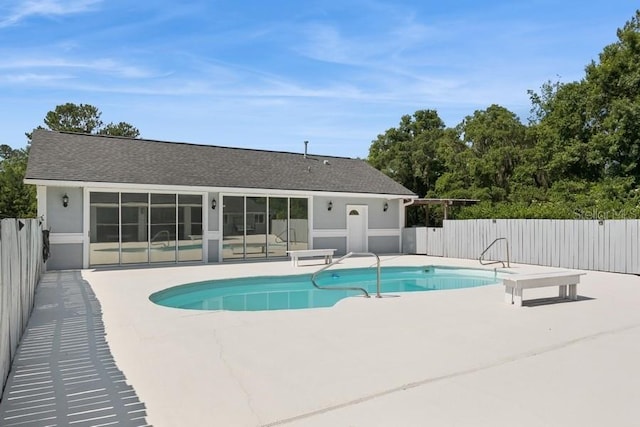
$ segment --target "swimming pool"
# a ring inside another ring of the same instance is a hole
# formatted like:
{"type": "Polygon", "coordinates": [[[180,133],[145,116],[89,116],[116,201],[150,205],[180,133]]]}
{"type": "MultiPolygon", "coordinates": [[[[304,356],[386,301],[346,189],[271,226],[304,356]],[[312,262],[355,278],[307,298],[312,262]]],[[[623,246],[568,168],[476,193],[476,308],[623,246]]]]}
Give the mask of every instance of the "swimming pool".
{"type": "MultiPolygon", "coordinates": [[[[184,309],[203,310],[255,311],[331,307],[341,299],[362,294],[356,291],[334,290],[319,290],[312,286],[310,274],[299,275],[255,277],[213,280],[176,286],[152,294],[149,298],[152,302],[164,306],[184,309]]],[[[498,282],[498,274],[494,271],[436,266],[425,266],[421,267],[381,267],[381,293],[390,293],[443,290],[482,286],[498,282]]],[[[376,289],[376,269],[366,268],[355,268],[325,271],[318,275],[317,284],[324,287],[341,286],[354,286],[364,288],[374,296],[376,289]]]]}

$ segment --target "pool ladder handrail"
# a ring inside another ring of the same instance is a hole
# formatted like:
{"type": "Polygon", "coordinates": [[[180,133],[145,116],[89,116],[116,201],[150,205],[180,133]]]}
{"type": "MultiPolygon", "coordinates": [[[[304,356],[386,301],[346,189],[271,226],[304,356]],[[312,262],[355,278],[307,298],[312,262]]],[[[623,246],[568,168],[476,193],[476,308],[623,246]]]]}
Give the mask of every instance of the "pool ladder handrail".
{"type": "Polygon", "coordinates": [[[483,262],[484,256],[489,249],[496,243],[499,241],[504,240],[506,245],[506,263],[507,263],[506,267],[510,267],[510,262],[509,245],[507,237],[501,237],[495,239],[481,254],[479,258],[480,265],[489,265],[493,264],[502,263],[503,269],[505,266],[505,262],[502,260],[493,261],[489,262],[483,262]]]}
{"type": "Polygon", "coordinates": [[[369,293],[364,288],[358,287],[339,287],[335,286],[327,287],[321,286],[317,284],[316,279],[317,275],[322,272],[341,262],[343,260],[352,256],[374,256],[376,259],[377,280],[376,285],[376,297],[381,299],[380,288],[380,274],[381,270],[380,263],[380,259],[377,254],[369,252],[350,252],[318,270],[312,274],[311,281],[314,287],[321,290],[353,290],[362,292],[366,298],[370,298],[369,293]]]}
{"type": "Polygon", "coordinates": [[[152,245],[155,244],[160,244],[164,246],[162,247],[166,247],[170,246],[170,235],[168,230],[161,230],[155,234],[151,239],[150,242],[152,245]],[[159,240],[161,239],[159,238],[163,236],[167,237],[163,240],[159,240]]]}

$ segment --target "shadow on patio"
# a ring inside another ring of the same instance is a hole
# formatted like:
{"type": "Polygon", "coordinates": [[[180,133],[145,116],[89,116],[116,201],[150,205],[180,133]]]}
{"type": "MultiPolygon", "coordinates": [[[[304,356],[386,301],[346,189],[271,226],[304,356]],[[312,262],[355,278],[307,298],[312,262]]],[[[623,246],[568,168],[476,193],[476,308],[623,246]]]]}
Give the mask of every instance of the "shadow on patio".
{"type": "Polygon", "coordinates": [[[82,279],[80,272],[54,272],[44,274],[36,291],[34,309],[12,365],[11,371],[0,404],[0,425],[7,427],[12,426],[76,425],[83,426],[109,425],[146,426],[146,408],[116,365],[105,338],[105,334],[100,305],[88,283],[82,279]]]}

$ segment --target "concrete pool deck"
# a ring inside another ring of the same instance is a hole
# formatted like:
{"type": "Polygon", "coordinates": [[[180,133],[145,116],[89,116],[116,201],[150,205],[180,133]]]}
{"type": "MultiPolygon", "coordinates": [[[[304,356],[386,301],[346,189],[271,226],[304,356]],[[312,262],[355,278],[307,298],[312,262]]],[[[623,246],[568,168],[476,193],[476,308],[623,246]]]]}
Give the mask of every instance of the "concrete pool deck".
{"type": "MultiPolygon", "coordinates": [[[[638,426],[637,405],[640,393],[640,277],[588,271],[578,287],[579,301],[536,300],[520,308],[504,304],[502,284],[446,291],[406,293],[380,299],[348,298],[329,308],[257,312],[191,311],[158,306],[147,300],[150,293],[178,284],[225,277],[310,273],[322,266],[304,261],[302,267],[293,268],[288,260],[279,262],[47,273],[42,281],[83,282],[101,307],[105,339],[123,383],[135,390],[134,404],[146,423],[158,426],[505,426],[638,426]]],[[[478,267],[478,261],[416,256],[384,256],[383,265],[448,265],[478,267]]],[[[557,287],[525,291],[525,299],[556,296],[557,287]]],[[[0,420],[6,420],[8,392],[12,392],[15,378],[10,377],[0,410],[0,420]]],[[[517,272],[543,271],[547,268],[521,265],[511,268],[517,272]]],[[[348,260],[348,267],[371,264],[370,258],[348,260]]],[[[49,303],[37,298],[34,316],[49,303]]]]}

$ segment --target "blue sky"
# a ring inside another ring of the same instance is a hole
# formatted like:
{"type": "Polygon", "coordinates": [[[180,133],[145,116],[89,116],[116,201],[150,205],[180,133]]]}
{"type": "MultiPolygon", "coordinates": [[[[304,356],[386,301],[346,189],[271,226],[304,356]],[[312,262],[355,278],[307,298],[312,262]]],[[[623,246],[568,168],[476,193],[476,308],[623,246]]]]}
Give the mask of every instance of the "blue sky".
{"type": "Polygon", "coordinates": [[[421,109],[435,109],[448,126],[455,126],[466,116],[495,103],[510,109],[526,122],[530,107],[527,89],[537,90],[546,80],[574,81],[584,77],[584,67],[598,56],[604,46],[616,41],[616,30],[632,17],[638,6],[628,0],[593,1],[555,0],[504,1],[310,0],[233,1],[29,0],[3,0],[0,4],[0,143],[23,148],[26,143],[25,133],[42,124],[45,113],[66,102],[91,104],[101,109],[103,122],[125,121],[140,129],[142,138],[286,151],[303,151],[303,140],[309,140],[311,153],[365,158],[375,136],[397,125],[402,115],[421,109]]]}

